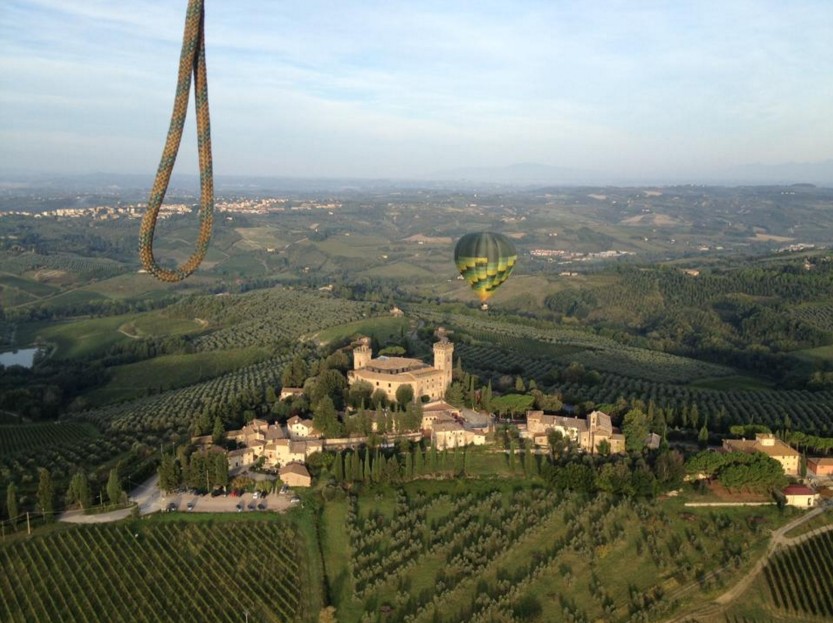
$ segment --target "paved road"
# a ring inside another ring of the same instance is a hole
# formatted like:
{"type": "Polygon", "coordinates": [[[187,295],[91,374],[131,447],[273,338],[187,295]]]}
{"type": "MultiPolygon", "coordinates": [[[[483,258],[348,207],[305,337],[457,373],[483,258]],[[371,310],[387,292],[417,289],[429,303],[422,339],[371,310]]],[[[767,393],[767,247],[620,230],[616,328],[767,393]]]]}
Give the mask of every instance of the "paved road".
{"type": "Polygon", "coordinates": [[[79,510],[66,511],[59,517],[59,521],[71,523],[85,524],[108,523],[124,519],[131,515],[132,507],[111,512],[87,515],[83,511],[79,510]]]}
{"type": "Polygon", "coordinates": [[[136,488],[129,494],[129,499],[138,504],[140,515],[148,514],[163,509],[162,495],[158,487],[158,475],[154,475],[136,488]]]}
{"type": "MultiPolygon", "coordinates": [[[[281,512],[290,507],[292,495],[271,494],[264,498],[256,500],[251,493],[238,497],[226,496],[201,496],[185,493],[177,493],[166,496],[158,488],[158,476],[154,476],[143,483],[131,492],[129,496],[130,501],[138,505],[139,513],[143,515],[165,510],[171,504],[179,511],[188,512],[188,504],[192,505],[191,512],[250,512],[256,510],[281,512]],[[260,509],[256,508],[259,504],[264,507],[260,509]],[[242,510],[236,509],[239,503],[242,510]]],[[[134,509],[128,508],[106,513],[88,515],[79,510],[66,511],[59,517],[59,521],[88,524],[112,522],[126,519],[134,509]]]]}

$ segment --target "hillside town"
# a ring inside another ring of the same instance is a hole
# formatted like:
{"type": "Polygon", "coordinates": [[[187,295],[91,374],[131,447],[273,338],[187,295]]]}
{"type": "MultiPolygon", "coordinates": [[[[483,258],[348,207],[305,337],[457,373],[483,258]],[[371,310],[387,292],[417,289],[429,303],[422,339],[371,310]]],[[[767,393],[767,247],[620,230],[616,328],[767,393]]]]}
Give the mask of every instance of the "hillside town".
{"type": "MultiPolygon", "coordinates": [[[[204,452],[225,452],[231,474],[244,473],[251,469],[267,470],[293,486],[310,487],[313,480],[307,464],[311,457],[324,452],[356,451],[371,445],[391,447],[398,442],[422,443],[439,451],[455,450],[469,446],[491,448],[491,452],[506,453],[507,449],[499,444],[498,428],[508,426],[488,410],[453,405],[445,399],[453,381],[454,345],[441,327],[433,347],[433,364],[409,357],[381,355],[374,357],[370,338],[358,338],[352,345],[352,367],[346,374],[348,388],[355,390],[361,387],[388,405],[369,414],[363,409],[347,406],[336,414],[339,420],[348,423],[363,415],[369,418],[369,434],[353,433],[333,436],[316,427],[315,420],[309,416],[293,415],[283,422],[254,418],[240,429],[227,431],[222,438],[227,449],[217,446],[217,435],[192,436],[191,444],[204,452]],[[392,415],[405,401],[418,406],[419,419],[410,426],[392,415]]],[[[609,456],[628,453],[629,448],[625,433],[613,424],[611,416],[596,408],[582,417],[550,413],[533,408],[511,423],[520,441],[537,453],[552,453],[554,445],[566,445],[578,454],[609,456]]],[[[761,454],[777,461],[786,476],[795,480],[782,491],[786,504],[803,508],[814,507],[819,501],[819,495],[811,485],[813,481],[825,480],[833,476],[833,458],[809,457],[804,468],[807,478],[801,480],[801,454],[774,434],[758,432],[753,439],[724,439],[721,447],[712,449],[717,453],[761,454]]],[[[283,387],[278,398],[288,403],[306,398],[305,387],[283,387]]],[[[639,447],[657,451],[664,441],[658,433],[649,431],[639,447]]],[[[708,473],[695,474],[691,478],[711,479],[708,473]]],[[[308,378],[303,385],[310,387],[308,378]]]]}

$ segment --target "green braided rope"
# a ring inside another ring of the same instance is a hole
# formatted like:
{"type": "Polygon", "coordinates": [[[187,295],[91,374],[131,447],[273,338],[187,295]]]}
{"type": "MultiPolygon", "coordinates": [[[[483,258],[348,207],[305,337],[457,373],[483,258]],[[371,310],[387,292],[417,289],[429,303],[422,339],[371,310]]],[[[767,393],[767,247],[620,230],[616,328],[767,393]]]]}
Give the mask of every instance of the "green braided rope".
{"type": "Polygon", "coordinates": [[[139,235],[139,255],[143,268],[162,281],[171,282],[181,281],[196,270],[206,254],[213,224],[214,194],[204,37],[204,0],[189,0],[186,17],[175,99],[167,138],[154,183],[149,196],[147,210],[143,218],[139,235]],[[181,141],[188,106],[192,72],[194,77],[194,83],[200,175],[200,226],[195,251],[183,265],[172,270],[164,269],[157,264],[153,252],[153,240],[158,214],[166,193],[181,141]]]}

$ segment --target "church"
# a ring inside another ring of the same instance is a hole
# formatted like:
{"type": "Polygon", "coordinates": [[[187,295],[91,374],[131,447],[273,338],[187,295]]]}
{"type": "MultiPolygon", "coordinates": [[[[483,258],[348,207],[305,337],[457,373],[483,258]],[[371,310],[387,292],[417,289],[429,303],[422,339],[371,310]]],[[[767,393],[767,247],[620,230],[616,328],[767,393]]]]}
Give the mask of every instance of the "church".
{"type": "Polygon", "coordinates": [[[361,338],[357,347],[353,351],[354,369],[348,372],[348,380],[350,385],[360,381],[368,382],[375,390],[380,389],[385,391],[389,400],[396,401],[396,390],[404,384],[412,387],[415,400],[421,400],[426,395],[430,401],[442,399],[452,380],[453,356],[454,346],[442,333],[439,341],[433,345],[434,362],[432,366],[418,359],[381,356],[373,359],[369,338],[361,338]]]}

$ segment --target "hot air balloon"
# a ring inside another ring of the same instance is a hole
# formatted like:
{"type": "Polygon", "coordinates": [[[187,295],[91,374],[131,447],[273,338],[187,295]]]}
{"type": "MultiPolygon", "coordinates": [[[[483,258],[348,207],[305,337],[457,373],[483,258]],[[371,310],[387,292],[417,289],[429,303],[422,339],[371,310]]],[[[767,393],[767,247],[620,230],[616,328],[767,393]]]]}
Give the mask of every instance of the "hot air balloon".
{"type": "Polygon", "coordinates": [[[517,259],[517,252],[511,241],[504,235],[492,232],[478,232],[464,235],[456,244],[454,254],[455,263],[460,273],[464,278],[478,294],[483,304],[492,295],[497,288],[509,278],[517,259]]]}

